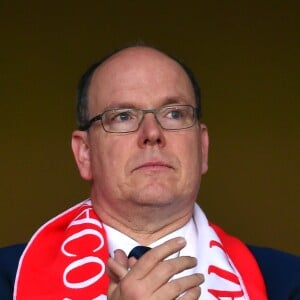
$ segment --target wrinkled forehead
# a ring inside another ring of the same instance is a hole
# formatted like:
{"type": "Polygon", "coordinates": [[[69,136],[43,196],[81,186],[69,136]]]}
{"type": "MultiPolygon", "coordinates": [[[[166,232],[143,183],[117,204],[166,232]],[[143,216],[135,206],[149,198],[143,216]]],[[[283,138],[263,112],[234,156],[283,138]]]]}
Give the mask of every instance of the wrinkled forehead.
{"type": "Polygon", "coordinates": [[[92,111],[97,103],[98,110],[107,106],[107,101],[115,100],[120,98],[133,97],[137,95],[141,97],[143,95],[147,96],[168,97],[167,93],[173,94],[178,97],[192,98],[194,102],[194,94],[192,85],[189,78],[183,68],[176,61],[159,51],[151,48],[141,47],[132,47],[121,51],[111,56],[96,69],[92,77],[88,93],[89,103],[89,111],[92,111]]]}

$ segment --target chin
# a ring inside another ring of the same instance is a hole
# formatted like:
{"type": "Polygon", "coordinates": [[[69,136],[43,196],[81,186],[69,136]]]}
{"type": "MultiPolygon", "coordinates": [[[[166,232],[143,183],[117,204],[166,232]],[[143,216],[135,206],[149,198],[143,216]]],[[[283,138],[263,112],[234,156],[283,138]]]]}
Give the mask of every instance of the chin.
{"type": "Polygon", "coordinates": [[[170,188],[166,188],[165,186],[155,184],[157,185],[152,185],[144,186],[136,196],[136,201],[140,203],[141,204],[151,206],[164,206],[169,205],[174,202],[174,199],[176,199],[176,193],[174,193],[174,189],[170,188]]]}

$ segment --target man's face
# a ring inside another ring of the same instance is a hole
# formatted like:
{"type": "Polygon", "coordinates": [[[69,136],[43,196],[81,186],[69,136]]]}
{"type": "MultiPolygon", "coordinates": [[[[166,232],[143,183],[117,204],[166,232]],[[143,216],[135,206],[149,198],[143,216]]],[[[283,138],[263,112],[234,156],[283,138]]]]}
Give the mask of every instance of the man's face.
{"type": "MultiPolygon", "coordinates": [[[[131,133],[109,133],[104,131],[100,121],[93,124],[88,132],[78,132],[73,134],[73,144],[79,144],[80,151],[74,150],[75,155],[82,177],[91,181],[92,185],[91,197],[95,204],[103,210],[125,215],[133,213],[135,209],[143,207],[168,207],[170,211],[184,212],[191,209],[198,193],[201,176],[207,170],[207,157],[208,139],[205,126],[197,122],[193,127],[181,130],[169,131],[162,129],[157,123],[153,114],[147,113],[138,131],[131,133]]],[[[168,104],[189,104],[195,107],[195,98],[191,84],[183,69],[175,62],[160,52],[146,48],[138,47],[124,50],[114,55],[98,68],[93,76],[89,91],[89,115],[92,117],[110,108],[125,108],[152,109],[168,104]]]]}

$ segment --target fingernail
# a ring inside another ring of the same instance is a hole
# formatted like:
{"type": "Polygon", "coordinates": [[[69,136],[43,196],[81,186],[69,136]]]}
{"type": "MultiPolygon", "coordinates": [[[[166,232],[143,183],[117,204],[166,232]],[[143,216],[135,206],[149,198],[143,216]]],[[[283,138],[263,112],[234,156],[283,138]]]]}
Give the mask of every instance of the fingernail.
{"type": "Polygon", "coordinates": [[[181,245],[185,245],[186,243],[186,242],[185,238],[181,237],[178,237],[177,242],[177,243],[181,245]]]}

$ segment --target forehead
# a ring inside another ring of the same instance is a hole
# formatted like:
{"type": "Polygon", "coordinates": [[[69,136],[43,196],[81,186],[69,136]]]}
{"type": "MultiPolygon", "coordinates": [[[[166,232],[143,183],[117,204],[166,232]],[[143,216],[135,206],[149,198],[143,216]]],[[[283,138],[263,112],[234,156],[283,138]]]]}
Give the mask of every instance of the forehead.
{"type": "Polygon", "coordinates": [[[172,102],[178,102],[191,104],[195,104],[194,94],[192,85],[186,73],[178,63],[164,54],[154,49],[142,47],[133,47],[121,51],[115,54],[99,66],[94,73],[91,82],[88,95],[89,101],[89,112],[101,111],[107,108],[116,107],[127,103],[133,106],[148,108],[163,105],[172,102]]]}

